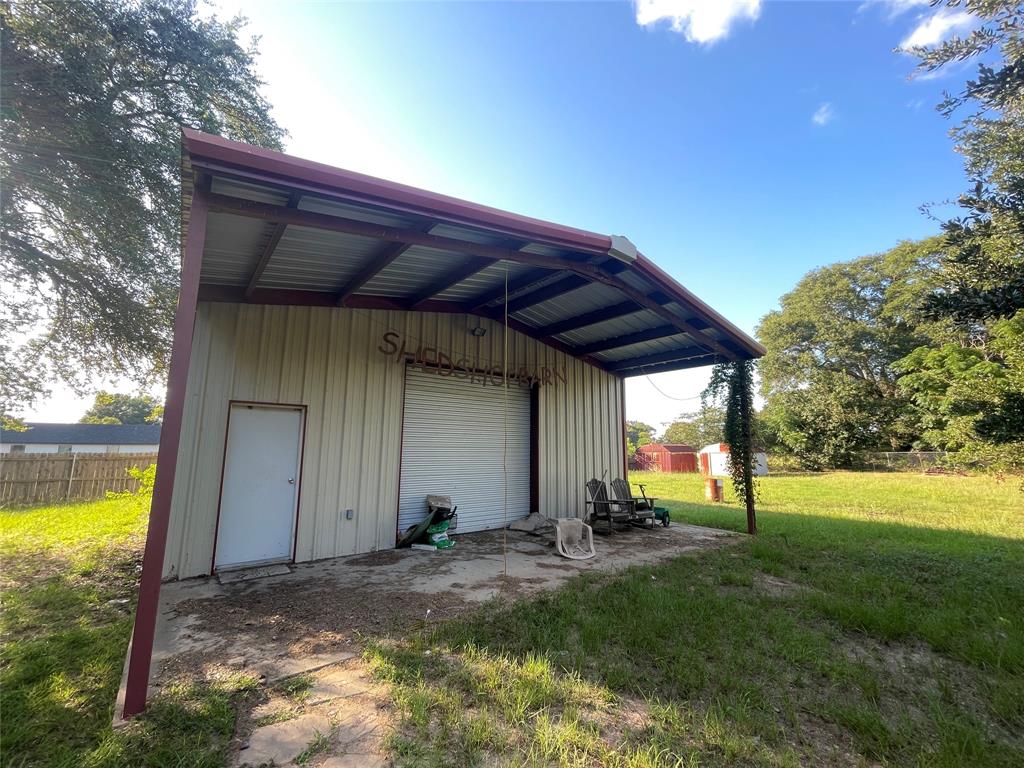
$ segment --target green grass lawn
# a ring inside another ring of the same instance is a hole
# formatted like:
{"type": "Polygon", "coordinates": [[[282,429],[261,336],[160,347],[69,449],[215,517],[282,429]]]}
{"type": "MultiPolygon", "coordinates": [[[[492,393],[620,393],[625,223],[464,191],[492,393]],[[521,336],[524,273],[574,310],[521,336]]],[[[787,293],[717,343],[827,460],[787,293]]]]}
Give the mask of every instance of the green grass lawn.
{"type": "MultiPolygon", "coordinates": [[[[1015,482],[998,484],[986,479],[902,474],[831,474],[767,478],[761,485],[757,538],[615,576],[587,576],[532,601],[490,605],[462,619],[417,629],[396,642],[367,637],[367,658],[391,686],[400,725],[391,742],[398,765],[538,765],[583,766],[816,765],[1015,766],[1024,764],[1024,502],[1015,482]]],[[[223,766],[238,710],[255,700],[257,681],[242,677],[171,687],[152,701],[146,715],[115,732],[110,724],[129,633],[146,515],[137,500],[123,500],[0,513],[3,648],[0,654],[0,765],[11,766],[223,766]]],[[[672,510],[673,520],[741,530],[746,522],[737,504],[705,505],[698,476],[633,475],[672,510]]],[[[642,546],[642,530],[629,534],[642,546]]]]}
{"type": "Polygon", "coordinates": [[[97,766],[220,766],[235,723],[233,700],[255,686],[255,681],[242,679],[173,688],[155,700],[145,716],[114,732],[112,726],[113,710],[130,632],[140,566],[147,505],[130,498],[82,504],[0,512],[0,595],[2,599],[0,667],[0,766],[74,768],[97,766]]]}
{"type": "MultiPolygon", "coordinates": [[[[393,741],[400,765],[478,765],[495,753],[512,764],[583,766],[808,765],[1015,766],[1024,764],[1024,503],[1015,482],[997,484],[987,479],[899,474],[832,474],[768,478],[760,484],[759,535],[738,545],[631,571],[617,578],[582,578],[556,593],[512,606],[493,605],[465,620],[422,631],[402,642],[375,644],[368,655],[383,677],[393,682],[404,725],[393,741]]],[[[672,510],[673,520],[744,531],[746,519],[737,504],[705,505],[699,476],[632,475],[672,510]]]]}

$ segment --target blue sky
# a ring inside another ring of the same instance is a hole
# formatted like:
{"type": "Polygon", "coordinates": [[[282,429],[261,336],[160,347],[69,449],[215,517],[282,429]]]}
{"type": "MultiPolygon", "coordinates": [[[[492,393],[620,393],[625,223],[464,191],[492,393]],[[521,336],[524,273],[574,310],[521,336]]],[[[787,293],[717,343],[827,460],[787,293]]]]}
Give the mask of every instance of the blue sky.
{"type": "MultiPolygon", "coordinates": [[[[380,3],[244,2],[229,0],[220,4],[221,16],[242,9],[261,38],[259,64],[277,120],[291,132],[290,153],[579,227],[628,236],[642,251],[748,332],[810,268],[889,248],[900,240],[933,234],[938,227],[918,210],[921,204],[953,197],[964,187],[962,166],[946,133],[951,125],[934,110],[944,88],[957,88],[963,77],[909,80],[915,60],[892,49],[911,36],[925,43],[965,28],[966,17],[916,2],[758,2],[751,0],[561,3],[380,3]]],[[[628,415],[658,424],[696,404],[667,398],[642,378],[628,386],[628,415]]],[[[660,375],[657,389],[678,398],[698,394],[707,372],[660,375]]]]}

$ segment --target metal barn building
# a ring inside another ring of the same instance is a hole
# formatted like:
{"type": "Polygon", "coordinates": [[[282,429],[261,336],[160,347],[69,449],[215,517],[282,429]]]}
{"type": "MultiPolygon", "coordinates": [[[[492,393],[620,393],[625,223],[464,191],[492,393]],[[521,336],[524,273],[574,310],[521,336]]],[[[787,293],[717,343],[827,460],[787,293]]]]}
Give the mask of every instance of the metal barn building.
{"type": "Polygon", "coordinates": [[[397,533],[424,516],[426,494],[450,494],[458,506],[459,532],[496,528],[536,510],[552,517],[580,517],[585,510],[584,485],[590,477],[625,476],[624,377],[761,356],[763,348],[642,256],[629,240],[552,224],[187,130],[182,152],[183,228],[182,275],[158,468],[123,710],[128,716],[144,708],[160,582],[255,564],[314,560],[395,547],[397,533]]]}

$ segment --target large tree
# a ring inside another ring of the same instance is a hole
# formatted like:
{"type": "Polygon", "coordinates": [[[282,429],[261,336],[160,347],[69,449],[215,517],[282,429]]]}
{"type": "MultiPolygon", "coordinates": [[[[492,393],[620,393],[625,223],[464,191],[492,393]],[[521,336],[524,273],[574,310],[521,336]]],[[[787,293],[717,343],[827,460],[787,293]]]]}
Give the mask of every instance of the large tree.
{"type": "Polygon", "coordinates": [[[947,246],[941,265],[942,282],[929,299],[929,308],[935,316],[951,316],[964,323],[980,323],[993,318],[1009,317],[1024,307],[1024,6],[1016,0],[947,0],[948,6],[962,6],[977,19],[977,27],[964,37],[954,37],[938,44],[909,49],[920,59],[918,70],[931,75],[956,63],[977,59],[976,73],[958,92],[948,93],[938,108],[946,117],[963,116],[951,132],[957,151],[963,156],[970,189],[958,199],[962,214],[944,223],[947,246]]]}
{"type": "Polygon", "coordinates": [[[145,394],[133,395],[100,391],[95,396],[93,405],[88,409],[80,420],[80,423],[101,424],[133,424],[156,423],[162,421],[163,407],[156,398],[145,394]]]}
{"type": "Polygon", "coordinates": [[[934,283],[934,271],[942,245],[939,237],[917,242],[904,242],[887,252],[817,269],[806,275],[791,292],[782,297],[780,310],[769,313],[758,327],[758,336],[768,351],[759,366],[762,393],[767,401],[764,418],[783,443],[809,467],[849,466],[857,451],[868,449],[902,450],[911,446],[921,433],[909,397],[897,387],[896,361],[946,332],[943,324],[925,320],[920,310],[934,283]]]}
{"type": "Polygon", "coordinates": [[[958,458],[997,469],[1024,470],[1024,5],[1006,0],[969,0],[947,4],[963,6],[978,20],[974,29],[964,37],[954,37],[937,45],[911,49],[920,59],[919,70],[931,74],[960,62],[977,61],[975,73],[960,90],[948,94],[938,108],[948,117],[962,117],[951,132],[957,151],[963,156],[970,189],[958,199],[962,214],[944,223],[945,249],[939,263],[939,285],[925,302],[930,316],[952,320],[964,341],[948,343],[939,348],[918,348],[898,365],[905,375],[900,384],[924,416],[928,439],[937,446],[957,451],[958,458]]]}
{"type": "Polygon", "coordinates": [[[0,160],[0,354],[0,414],[18,411],[43,393],[46,379],[59,377],[76,386],[98,375],[129,375],[143,380],[161,377],[170,342],[170,320],[177,296],[180,231],[180,127],[185,125],[264,146],[279,148],[284,133],[272,118],[255,69],[255,42],[238,41],[245,21],[198,17],[194,0],[21,0],[1,3],[0,160]]]}
{"type": "Polygon", "coordinates": [[[699,449],[706,445],[724,441],[725,408],[709,404],[704,404],[699,410],[680,414],[675,420],[667,425],[662,440],[667,443],[677,443],[690,445],[699,449]]]}

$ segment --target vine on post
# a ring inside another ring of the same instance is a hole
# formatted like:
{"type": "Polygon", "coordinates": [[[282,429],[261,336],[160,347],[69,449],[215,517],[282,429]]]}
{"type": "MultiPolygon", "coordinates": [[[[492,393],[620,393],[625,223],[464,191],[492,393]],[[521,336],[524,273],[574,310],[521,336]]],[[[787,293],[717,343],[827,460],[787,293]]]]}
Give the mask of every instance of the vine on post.
{"type": "Polygon", "coordinates": [[[730,471],[737,497],[743,499],[746,508],[748,533],[752,535],[756,533],[755,503],[756,491],[754,483],[755,452],[753,442],[752,420],[753,416],[753,361],[746,360],[716,364],[713,369],[710,382],[702,394],[703,402],[724,400],[725,406],[724,437],[730,449],[730,471]]]}

